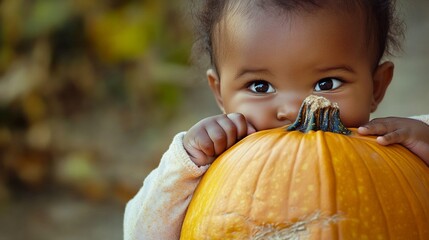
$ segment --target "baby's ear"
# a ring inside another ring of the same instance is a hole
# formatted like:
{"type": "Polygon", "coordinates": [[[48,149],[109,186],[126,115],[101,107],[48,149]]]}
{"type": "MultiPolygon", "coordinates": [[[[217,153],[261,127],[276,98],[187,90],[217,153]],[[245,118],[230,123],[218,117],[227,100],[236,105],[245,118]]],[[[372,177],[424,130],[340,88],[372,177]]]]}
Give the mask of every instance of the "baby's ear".
{"type": "Polygon", "coordinates": [[[217,103],[220,109],[223,113],[225,113],[222,100],[220,87],[221,87],[220,79],[218,75],[214,69],[208,69],[207,71],[207,75],[208,83],[215,97],[217,103]]]}
{"type": "Polygon", "coordinates": [[[378,66],[373,76],[373,97],[371,105],[371,112],[374,112],[377,108],[379,104],[383,99],[387,89],[393,77],[394,68],[394,64],[390,61],[386,61],[378,66]]]}

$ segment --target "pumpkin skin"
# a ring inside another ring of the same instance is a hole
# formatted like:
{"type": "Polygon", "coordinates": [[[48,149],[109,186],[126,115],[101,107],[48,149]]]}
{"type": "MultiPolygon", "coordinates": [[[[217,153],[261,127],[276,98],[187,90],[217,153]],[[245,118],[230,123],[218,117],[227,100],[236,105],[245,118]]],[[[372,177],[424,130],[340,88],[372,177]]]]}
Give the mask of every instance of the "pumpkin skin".
{"type": "Polygon", "coordinates": [[[215,161],[203,177],[193,196],[182,227],[181,239],[353,239],[429,239],[429,168],[416,156],[400,145],[380,146],[373,137],[359,136],[354,128],[349,136],[330,132],[312,131],[305,133],[278,128],[258,132],[248,136],[225,152],[215,161]]]}

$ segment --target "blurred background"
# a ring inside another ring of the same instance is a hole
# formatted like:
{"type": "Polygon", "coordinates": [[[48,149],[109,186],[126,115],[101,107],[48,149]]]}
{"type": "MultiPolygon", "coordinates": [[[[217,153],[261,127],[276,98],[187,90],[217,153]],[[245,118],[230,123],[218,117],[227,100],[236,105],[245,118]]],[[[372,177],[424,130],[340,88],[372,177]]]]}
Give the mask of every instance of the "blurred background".
{"type": "MultiPolygon", "coordinates": [[[[204,69],[196,67],[190,61],[193,39],[189,0],[150,0],[1,0],[0,5],[0,239],[65,239],[122,239],[122,222],[125,203],[136,193],[146,175],[156,166],[175,133],[185,130],[202,118],[219,112],[205,82],[204,69]]],[[[400,2],[401,13],[407,25],[406,39],[403,53],[393,60],[396,64],[396,72],[392,85],[378,111],[373,116],[408,116],[429,113],[429,2],[424,0],[404,1],[400,2]]]]}

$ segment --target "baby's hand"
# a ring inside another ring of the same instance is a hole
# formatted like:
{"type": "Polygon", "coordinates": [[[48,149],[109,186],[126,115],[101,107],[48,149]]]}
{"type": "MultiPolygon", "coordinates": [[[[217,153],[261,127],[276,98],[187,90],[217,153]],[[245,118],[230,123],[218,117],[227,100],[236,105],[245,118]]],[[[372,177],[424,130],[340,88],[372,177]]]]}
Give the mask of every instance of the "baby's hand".
{"type": "Polygon", "coordinates": [[[256,131],[254,128],[245,118],[242,114],[236,113],[231,113],[226,115],[224,114],[206,118],[196,124],[185,134],[183,142],[184,147],[193,162],[198,166],[203,166],[212,163],[214,159],[242,138],[256,131]]]}
{"type": "Polygon", "coordinates": [[[371,120],[371,121],[363,126],[358,128],[358,133],[365,135],[381,135],[377,138],[377,142],[382,145],[387,145],[397,143],[401,144],[418,156],[429,166],[429,125],[423,122],[414,119],[394,117],[389,117],[387,118],[379,118],[371,120]]]}

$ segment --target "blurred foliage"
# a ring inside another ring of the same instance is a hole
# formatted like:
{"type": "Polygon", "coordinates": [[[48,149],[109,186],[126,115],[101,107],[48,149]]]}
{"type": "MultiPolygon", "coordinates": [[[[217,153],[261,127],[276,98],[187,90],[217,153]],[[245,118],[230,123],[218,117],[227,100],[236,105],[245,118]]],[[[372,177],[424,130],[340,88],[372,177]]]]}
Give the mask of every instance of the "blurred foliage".
{"type": "Polygon", "coordinates": [[[92,115],[102,112],[102,116],[112,116],[120,122],[119,128],[125,131],[145,131],[144,127],[163,127],[180,110],[183,94],[190,85],[189,56],[192,43],[192,36],[188,22],[185,1],[155,0],[32,0],[2,0],[0,4],[0,200],[8,199],[21,191],[43,191],[53,186],[66,186],[91,199],[103,199],[113,191],[124,202],[137,190],[116,178],[109,178],[102,152],[93,145],[81,146],[95,140],[78,138],[79,148],[62,129],[83,122],[83,131],[90,132],[104,123],[92,115]]]}

